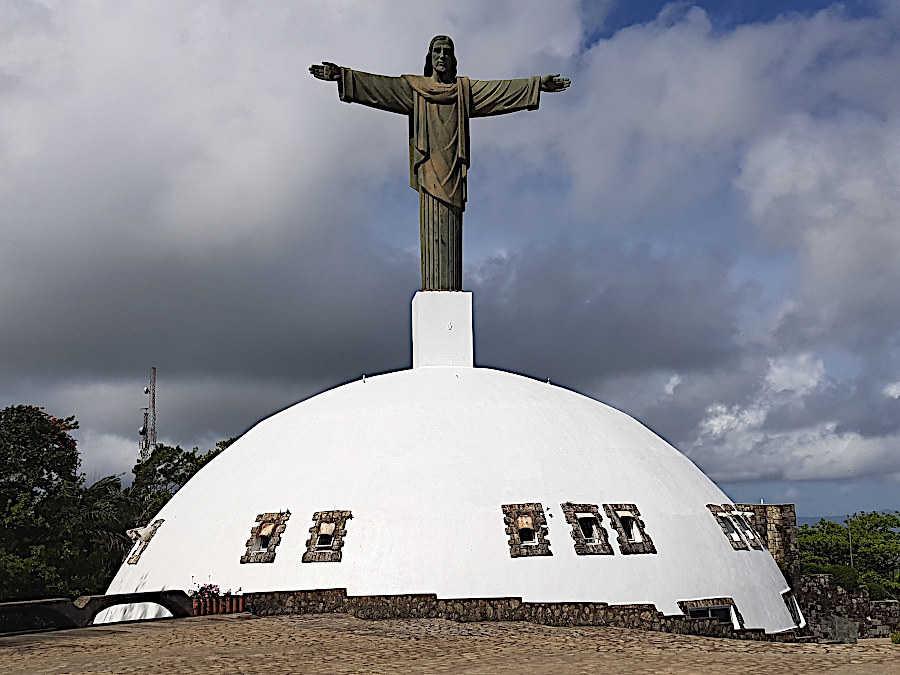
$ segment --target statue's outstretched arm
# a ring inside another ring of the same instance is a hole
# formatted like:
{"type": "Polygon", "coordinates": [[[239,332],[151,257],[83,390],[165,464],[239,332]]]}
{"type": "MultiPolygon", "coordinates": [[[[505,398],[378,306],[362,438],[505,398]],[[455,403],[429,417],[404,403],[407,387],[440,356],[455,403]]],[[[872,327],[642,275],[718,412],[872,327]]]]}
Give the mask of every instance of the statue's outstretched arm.
{"type": "Polygon", "coordinates": [[[321,64],[317,64],[310,66],[309,71],[312,75],[318,79],[329,81],[337,81],[340,77],[341,71],[340,67],[333,63],[329,62],[324,62],[321,64]]]}
{"type": "Polygon", "coordinates": [[[413,95],[410,86],[403,77],[384,76],[343,68],[331,62],[324,62],[310,66],[309,72],[318,79],[337,82],[340,100],[349,103],[358,103],[386,111],[405,114],[411,114],[413,105],[413,95]]]}
{"type": "Polygon", "coordinates": [[[541,91],[548,92],[558,92],[563,91],[569,87],[571,83],[569,79],[560,77],[560,73],[553,75],[546,75],[541,78],[541,91]]]}

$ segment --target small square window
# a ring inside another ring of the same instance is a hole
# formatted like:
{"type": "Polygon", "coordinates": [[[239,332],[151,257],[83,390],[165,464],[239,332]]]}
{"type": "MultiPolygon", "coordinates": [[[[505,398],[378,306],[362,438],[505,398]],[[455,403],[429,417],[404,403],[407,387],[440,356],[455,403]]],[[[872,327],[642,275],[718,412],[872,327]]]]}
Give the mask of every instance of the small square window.
{"type": "Polygon", "coordinates": [[[523,545],[534,545],[538,544],[532,516],[527,515],[525,516],[519,516],[516,521],[516,527],[520,542],[523,545]]]}
{"type": "Polygon", "coordinates": [[[302,557],[302,562],[340,562],[342,558],[342,549],[346,532],[347,521],[353,517],[351,511],[334,510],[313,513],[313,526],[309,528],[310,536],[307,542],[307,550],[302,557]]]}
{"type": "Polygon", "coordinates": [[[722,516],[722,524],[724,527],[727,535],[734,541],[740,541],[740,536],[735,528],[731,519],[727,516],[722,516]]]}
{"type": "Polygon", "coordinates": [[[613,551],[608,541],[607,532],[602,526],[602,518],[597,504],[575,504],[568,502],[560,505],[566,519],[572,528],[570,534],[573,540],[576,554],[581,555],[612,555],[613,551]]]}
{"type": "Polygon", "coordinates": [[[542,505],[538,503],[526,503],[524,504],[508,504],[501,507],[504,517],[504,521],[509,538],[510,556],[514,558],[521,557],[544,555],[552,555],[549,546],[548,531],[542,505]]]}
{"type": "Polygon", "coordinates": [[[782,593],[782,598],[790,613],[795,626],[801,628],[805,626],[806,622],[803,616],[796,599],[791,591],[789,590],[782,593]]]}
{"type": "Polygon", "coordinates": [[[604,509],[617,533],[619,547],[621,554],[653,554],[657,552],[654,544],[647,532],[638,508],[633,504],[605,504],[604,509]]]}
{"type": "Polygon", "coordinates": [[[754,548],[759,549],[765,548],[763,543],[752,524],[752,513],[744,512],[739,512],[735,510],[731,515],[749,545],[754,548]]]}
{"type": "Polygon", "coordinates": [[[335,522],[322,522],[318,528],[318,533],[315,546],[316,550],[331,550],[334,538],[335,526],[335,522]]]}
{"type": "Polygon", "coordinates": [[[693,608],[688,610],[688,616],[691,618],[712,618],[721,623],[732,623],[730,607],[701,607],[699,608],[693,608]]]}
{"type": "Polygon", "coordinates": [[[586,543],[595,543],[599,538],[599,522],[596,516],[592,514],[576,514],[576,516],[579,528],[586,543]]]}
{"type": "Polygon", "coordinates": [[[709,610],[709,617],[715,619],[721,623],[732,623],[731,611],[731,607],[710,607],[709,610]]]}
{"type": "Polygon", "coordinates": [[[257,524],[251,528],[250,537],[246,543],[247,548],[245,554],[240,558],[240,563],[272,563],[275,558],[275,549],[279,544],[287,522],[290,517],[290,511],[259,514],[256,519],[257,524]]]}
{"type": "Polygon", "coordinates": [[[739,629],[744,629],[744,620],[732,598],[728,597],[681,601],[677,603],[682,612],[689,618],[700,618],[713,619],[719,622],[734,625],[739,629]]]}
{"type": "Polygon", "coordinates": [[[638,543],[642,542],[642,537],[635,523],[636,518],[630,511],[617,511],[624,535],[626,540],[631,543],[638,543]]]}

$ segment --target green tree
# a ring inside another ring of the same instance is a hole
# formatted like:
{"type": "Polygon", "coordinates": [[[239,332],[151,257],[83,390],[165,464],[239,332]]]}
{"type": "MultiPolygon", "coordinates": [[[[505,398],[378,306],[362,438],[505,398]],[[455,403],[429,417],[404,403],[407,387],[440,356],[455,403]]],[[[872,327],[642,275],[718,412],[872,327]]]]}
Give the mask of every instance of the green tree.
{"type": "Polygon", "coordinates": [[[71,595],[104,592],[133,543],[125,532],[132,526],[134,507],[118,476],[106,476],[88,487],[79,484],[68,486],[59,510],[67,515],[62,536],[77,545],[82,554],[78,565],[67,571],[71,595]]]}
{"type": "Polygon", "coordinates": [[[73,417],[61,419],[45,413],[41,407],[21,405],[0,409],[0,598],[13,599],[62,594],[68,589],[63,569],[78,553],[62,535],[71,514],[65,507],[72,490],[77,489],[82,480],[78,473],[79,459],[75,440],[67,433],[78,426],[73,417]]]}
{"type": "Polygon", "coordinates": [[[102,478],[90,486],[85,486],[84,476],[78,472],[80,461],[76,441],[68,432],[79,427],[74,417],[59,419],[34,406],[20,405],[0,409],[0,599],[4,600],[102,593],[131,545],[125,531],[130,525],[134,509],[116,476],[102,478]]]}
{"type": "Polygon", "coordinates": [[[822,520],[814,526],[804,525],[799,530],[799,546],[804,573],[826,572],[834,574],[837,582],[852,590],[859,582],[867,584],[873,597],[886,597],[900,598],[900,513],[861,512],[850,517],[842,524],[822,520]],[[852,544],[852,567],[851,562],[851,540],[852,544]]]}
{"type": "Polygon", "coordinates": [[[145,461],[140,461],[133,467],[134,481],[127,491],[128,497],[134,508],[132,521],[134,525],[143,525],[158,512],[168,501],[196,472],[237,439],[217,442],[217,449],[201,454],[198,447],[186,452],[179,446],[157,445],[145,461]]]}
{"type": "Polygon", "coordinates": [[[59,491],[64,483],[76,480],[80,461],[75,440],[67,433],[79,427],[73,416],[61,420],[43,412],[43,408],[29,405],[19,405],[0,409],[0,508],[5,513],[16,504],[26,511],[32,509],[43,500],[59,491]]]}

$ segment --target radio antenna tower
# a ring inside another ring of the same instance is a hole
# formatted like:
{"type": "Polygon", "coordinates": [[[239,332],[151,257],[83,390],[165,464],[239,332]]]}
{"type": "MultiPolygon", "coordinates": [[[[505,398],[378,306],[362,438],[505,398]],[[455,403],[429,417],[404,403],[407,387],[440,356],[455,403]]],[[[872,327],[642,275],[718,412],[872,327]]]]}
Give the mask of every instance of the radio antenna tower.
{"type": "Polygon", "coordinates": [[[156,365],[151,368],[150,386],[144,388],[144,394],[149,396],[149,406],[142,408],[143,414],[143,423],[139,430],[141,438],[139,443],[140,453],[140,461],[144,461],[148,459],[155,448],[157,444],[156,418],[156,365]]]}

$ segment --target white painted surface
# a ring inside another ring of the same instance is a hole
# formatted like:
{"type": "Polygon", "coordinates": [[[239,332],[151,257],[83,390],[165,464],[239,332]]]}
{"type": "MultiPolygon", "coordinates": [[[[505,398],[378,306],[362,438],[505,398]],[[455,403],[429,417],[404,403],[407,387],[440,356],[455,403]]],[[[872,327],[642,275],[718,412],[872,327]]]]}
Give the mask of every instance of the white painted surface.
{"type": "Polygon", "coordinates": [[[456,366],[473,367],[474,360],[472,306],[472,293],[461,291],[418,291],[412,302],[413,368],[428,366],[456,366]]]}
{"type": "MultiPolygon", "coordinates": [[[[612,604],[650,602],[666,614],[680,614],[676,601],[732,596],[749,626],[775,631],[793,627],[780,593],[787,585],[768,551],[734,551],[705,505],[730,500],[684,456],[633,418],[594,400],[556,386],[496,370],[466,367],[426,367],[417,368],[359,380],[320,394],[262,421],[192,478],[155,517],[166,519],[136,565],[123,564],[108,593],[183,588],[210,580],[222,587],[250,591],[345,588],[351,595],[433,593],[442,598],[516,596],[528,601],[604,601],[612,604]],[[560,503],[636,503],[659,553],[652,555],[621,555],[607,517],[602,518],[616,555],[577,556],[560,503]],[[500,505],[541,501],[547,513],[552,556],[511,559],[500,505]],[[341,563],[300,563],[314,512],[335,509],[352,510],[341,563]],[[257,514],[286,509],[292,511],[273,564],[239,563],[257,514]]],[[[119,609],[103,617],[113,621],[119,609]]]]}
{"type": "Polygon", "coordinates": [[[171,612],[161,605],[155,603],[148,602],[144,603],[134,603],[123,606],[117,606],[105,609],[98,612],[93,621],[93,625],[116,622],[138,620],[153,618],[169,618],[173,616],[171,612]]]}

